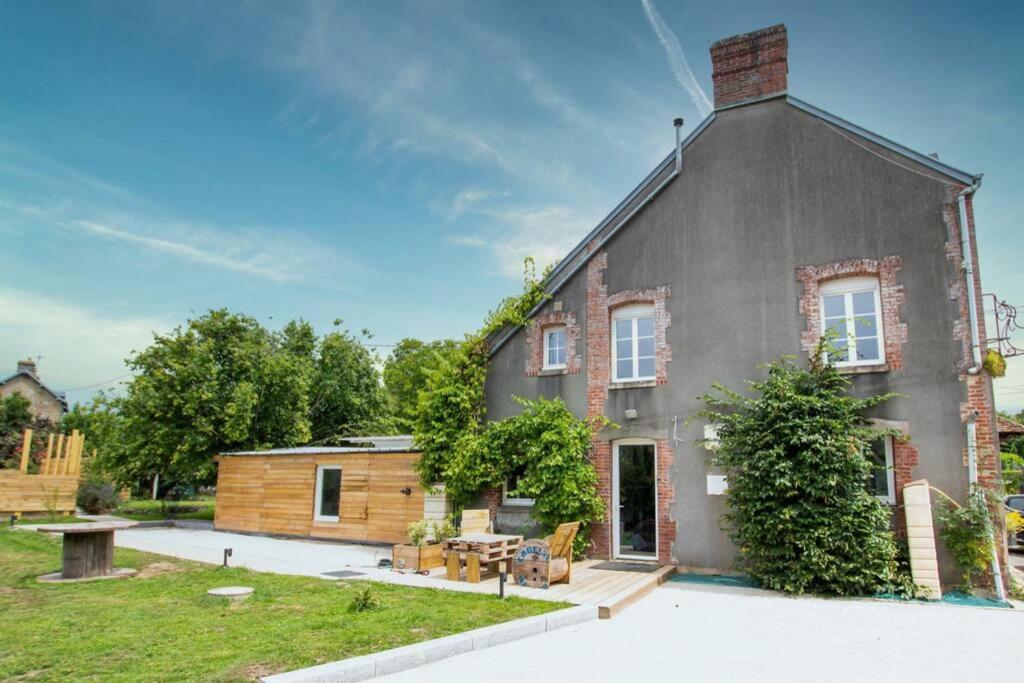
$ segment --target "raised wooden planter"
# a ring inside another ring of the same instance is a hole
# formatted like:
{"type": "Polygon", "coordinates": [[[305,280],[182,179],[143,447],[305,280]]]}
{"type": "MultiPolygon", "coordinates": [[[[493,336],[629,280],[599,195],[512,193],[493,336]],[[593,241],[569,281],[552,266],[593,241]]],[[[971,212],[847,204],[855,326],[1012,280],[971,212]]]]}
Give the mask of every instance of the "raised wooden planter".
{"type": "Polygon", "coordinates": [[[444,561],[441,544],[431,544],[423,546],[399,545],[393,546],[393,568],[415,571],[424,571],[445,565],[444,561]]]}

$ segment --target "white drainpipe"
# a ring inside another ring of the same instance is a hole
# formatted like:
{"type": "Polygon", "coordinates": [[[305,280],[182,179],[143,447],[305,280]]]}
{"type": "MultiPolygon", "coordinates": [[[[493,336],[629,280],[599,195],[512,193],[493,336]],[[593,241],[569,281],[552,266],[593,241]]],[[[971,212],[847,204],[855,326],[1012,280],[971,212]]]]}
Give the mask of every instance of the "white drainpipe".
{"type": "Polygon", "coordinates": [[[964,271],[967,282],[968,306],[968,313],[971,335],[971,346],[974,365],[967,372],[972,375],[977,373],[981,370],[982,364],[980,349],[980,338],[976,304],[977,298],[975,287],[974,269],[973,262],[974,261],[967,218],[966,201],[967,195],[972,194],[978,189],[979,185],[975,184],[961,191],[958,197],[964,271]]]}
{"type": "MultiPolygon", "coordinates": [[[[979,187],[978,182],[958,194],[958,203],[965,277],[967,281],[968,313],[970,326],[973,366],[966,371],[973,376],[981,371],[982,367],[979,326],[976,303],[977,299],[974,274],[974,260],[967,217],[966,201],[967,195],[973,195],[979,187]]],[[[967,424],[968,472],[971,489],[978,483],[977,466],[977,426],[973,420],[967,424]]],[[[990,522],[991,569],[998,599],[1002,601],[1006,599],[995,537],[995,528],[990,522]]]]}

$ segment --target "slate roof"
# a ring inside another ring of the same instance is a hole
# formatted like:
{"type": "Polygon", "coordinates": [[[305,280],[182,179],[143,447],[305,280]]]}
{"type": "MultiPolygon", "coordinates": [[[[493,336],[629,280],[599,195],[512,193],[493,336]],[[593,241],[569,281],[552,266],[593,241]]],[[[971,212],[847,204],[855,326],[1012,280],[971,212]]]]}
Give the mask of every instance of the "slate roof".
{"type": "Polygon", "coordinates": [[[45,384],[34,374],[25,370],[21,370],[0,381],[0,387],[11,381],[21,376],[27,377],[36,383],[41,388],[52,396],[61,403],[63,409],[66,411],[68,407],[68,404],[65,392],[61,391],[56,391],[50,388],[45,384]]]}

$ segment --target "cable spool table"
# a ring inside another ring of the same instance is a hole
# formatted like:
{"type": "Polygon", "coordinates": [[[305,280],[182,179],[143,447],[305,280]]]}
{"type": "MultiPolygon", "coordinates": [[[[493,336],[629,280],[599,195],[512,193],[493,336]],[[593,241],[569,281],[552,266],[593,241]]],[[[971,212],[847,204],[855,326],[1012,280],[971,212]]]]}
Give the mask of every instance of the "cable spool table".
{"type": "Polygon", "coordinates": [[[116,521],[47,525],[42,525],[37,528],[38,532],[63,534],[62,572],[41,576],[38,580],[46,582],[127,577],[135,573],[134,569],[117,569],[113,568],[114,531],[137,526],[137,521],[116,521]]]}

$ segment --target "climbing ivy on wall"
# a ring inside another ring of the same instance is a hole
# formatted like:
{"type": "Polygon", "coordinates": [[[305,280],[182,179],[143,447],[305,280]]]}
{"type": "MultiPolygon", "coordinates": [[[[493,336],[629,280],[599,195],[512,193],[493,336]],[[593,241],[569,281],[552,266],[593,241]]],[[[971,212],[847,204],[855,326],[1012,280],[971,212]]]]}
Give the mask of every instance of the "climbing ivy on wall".
{"type": "MultiPolygon", "coordinates": [[[[533,518],[549,529],[567,520],[588,523],[602,517],[604,505],[597,493],[597,473],[587,459],[592,433],[602,422],[576,419],[560,399],[520,400],[524,412],[499,422],[485,423],[485,384],[490,345],[495,335],[504,328],[526,325],[529,312],[547,296],[544,291],[544,277],[536,278],[531,260],[527,260],[523,293],[503,300],[496,310],[490,313],[481,329],[468,335],[428,378],[426,389],[420,394],[414,430],[415,443],[423,451],[417,467],[424,488],[443,481],[447,495],[458,508],[472,501],[484,488],[497,487],[512,473],[523,471],[516,495],[534,498],[533,518]]],[[[580,535],[579,548],[585,543],[586,531],[580,535]]]]}

